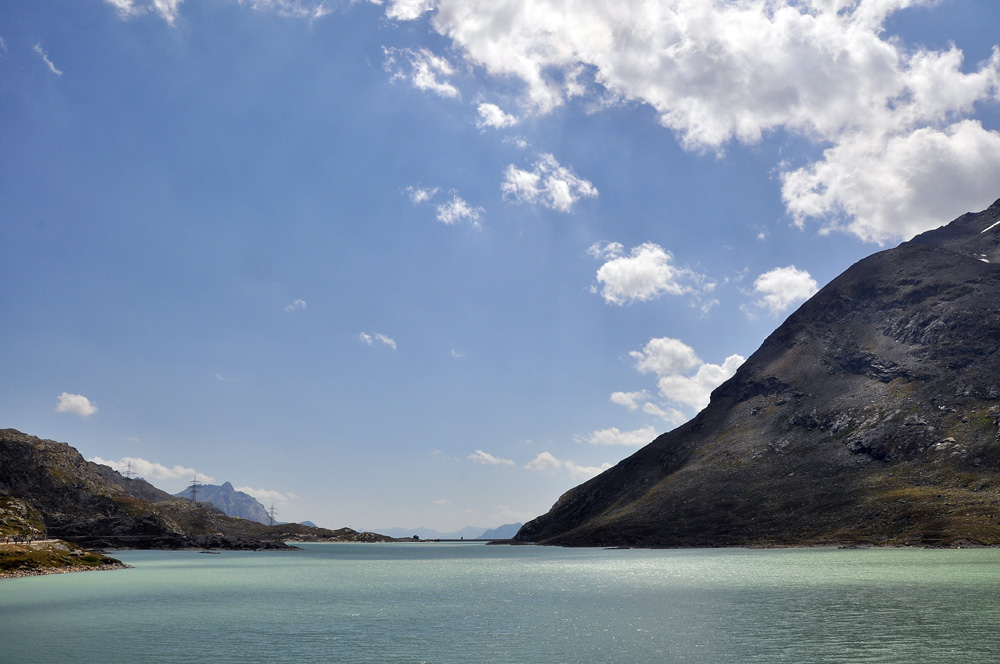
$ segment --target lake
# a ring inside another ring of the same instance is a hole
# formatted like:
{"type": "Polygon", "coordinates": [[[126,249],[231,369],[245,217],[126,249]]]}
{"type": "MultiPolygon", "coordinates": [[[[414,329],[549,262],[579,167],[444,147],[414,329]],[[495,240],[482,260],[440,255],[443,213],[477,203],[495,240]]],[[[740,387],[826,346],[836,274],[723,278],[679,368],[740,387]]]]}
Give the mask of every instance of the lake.
{"type": "Polygon", "coordinates": [[[302,552],[223,552],[217,556],[192,552],[130,551],[114,554],[136,569],[0,580],[0,661],[29,663],[236,662],[630,663],[821,662],[995,662],[1000,652],[1000,550],[858,550],[808,549],[618,550],[493,546],[476,543],[409,543],[405,544],[304,544],[302,552]]]}

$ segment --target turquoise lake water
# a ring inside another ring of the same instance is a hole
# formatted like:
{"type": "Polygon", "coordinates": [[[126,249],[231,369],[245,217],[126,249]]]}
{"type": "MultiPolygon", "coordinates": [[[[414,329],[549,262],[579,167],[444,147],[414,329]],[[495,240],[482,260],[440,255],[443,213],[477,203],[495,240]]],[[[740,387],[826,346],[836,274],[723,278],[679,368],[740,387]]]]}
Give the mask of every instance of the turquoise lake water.
{"type": "Polygon", "coordinates": [[[0,580],[0,662],[46,663],[361,662],[649,663],[804,662],[995,662],[1000,660],[1000,550],[605,550],[420,543],[416,544],[306,544],[303,551],[288,553],[224,552],[216,556],[189,552],[133,551],[115,554],[136,569],[0,580]]]}

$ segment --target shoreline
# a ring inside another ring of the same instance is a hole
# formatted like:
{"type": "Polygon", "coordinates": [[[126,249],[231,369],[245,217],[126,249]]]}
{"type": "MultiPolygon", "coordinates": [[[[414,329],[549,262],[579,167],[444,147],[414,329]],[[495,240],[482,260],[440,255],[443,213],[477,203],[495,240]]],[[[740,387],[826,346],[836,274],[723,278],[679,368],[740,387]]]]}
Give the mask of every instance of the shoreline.
{"type": "Polygon", "coordinates": [[[92,566],[84,565],[78,565],[55,567],[41,567],[29,569],[23,569],[0,572],[0,579],[19,578],[57,574],[64,574],[80,572],[101,571],[107,571],[127,569],[133,569],[134,566],[119,562],[114,563],[103,563],[99,565],[92,566]]]}

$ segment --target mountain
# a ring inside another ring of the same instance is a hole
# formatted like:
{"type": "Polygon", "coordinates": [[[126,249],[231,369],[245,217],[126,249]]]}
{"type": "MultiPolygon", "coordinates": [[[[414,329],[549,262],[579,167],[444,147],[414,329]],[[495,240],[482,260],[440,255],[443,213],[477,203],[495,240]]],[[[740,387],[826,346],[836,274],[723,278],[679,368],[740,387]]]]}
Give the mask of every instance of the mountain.
{"type": "Polygon", "coordinates": [[[385,541],[390,538],[374,533],[359,533],[350,529],[329,530],[296,524],[266,526],[257,522],[230,516],[212,504],[176,498],[139,479],[126,478],[109,467],[86,461],[76,449],[65,443],[41,439],[13,429],[0,429],[0,535],[29,535],[35,539],[46,535],[98,548],[177,548],[200,547],[240,549],[287,548],[284,541],[385,541]]]}
{"type": "MultiPolygon", "coordinates": [[[[228,515],[266,524],[271,524],[270,516],[264,505],[245,492],[237,491],[228,481],[221,485],[199,484],[197,491],[197,499],[201,502],[211,503],[228,515]]],[[[173,496],[179,498],[192,499],[191,487],[173,496]]]]}
{"type": "Polygon", "coordinates": [[[428,540],[443,539],[476,539],[483,531],[483,527],[467,526],[458,531],[450,532],[442,532],[432,529],[424,527],[411,528],[397,527],[383,529],[379,529],[379,532],[396,538],[407,539],[411,538],[415,535],[420,539],[428,540]]]}
{"type": "Polygon", "coordinates": [[[565,545],[688,547],[697,546],[842,544],[927,545],[1000,544],[1000,200],[982,213],[964,215],[945,226],[857,262],[804,304],[773,332],[732,378],[712,392],[710,404],[691,421],[663,435],[604,473],[564,494],[548,512],[523,526],[516,540],[565,545]]]}
{"type": "Polygon", "coordinates": [[[524,524],[518,523],[513,523],[511,524],[506,524],[493,529],[487,530],[480,535],[475,539],[509,539],[513,538],[522,526],[524,524]]]}

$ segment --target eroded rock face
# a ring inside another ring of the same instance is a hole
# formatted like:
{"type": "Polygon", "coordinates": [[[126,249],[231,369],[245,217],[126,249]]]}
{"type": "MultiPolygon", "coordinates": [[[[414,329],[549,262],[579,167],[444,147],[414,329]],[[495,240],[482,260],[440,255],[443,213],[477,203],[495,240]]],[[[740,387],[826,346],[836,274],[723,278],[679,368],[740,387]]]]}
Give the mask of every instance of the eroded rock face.
{"type": "Polygon", "coordinates": [[[810,299],[770,336],[729,381],[714,391],[710,405],[692,421],[662,436],[610,470],[564,495],[548,513],[523,526],[518,540],[573,545],[700,546],[837,543],[946,544],[960,539],[1000,544],[1000,224],[1000,200],[983,213],[965,215],[946,226],[858,262],[810,299]]]}

